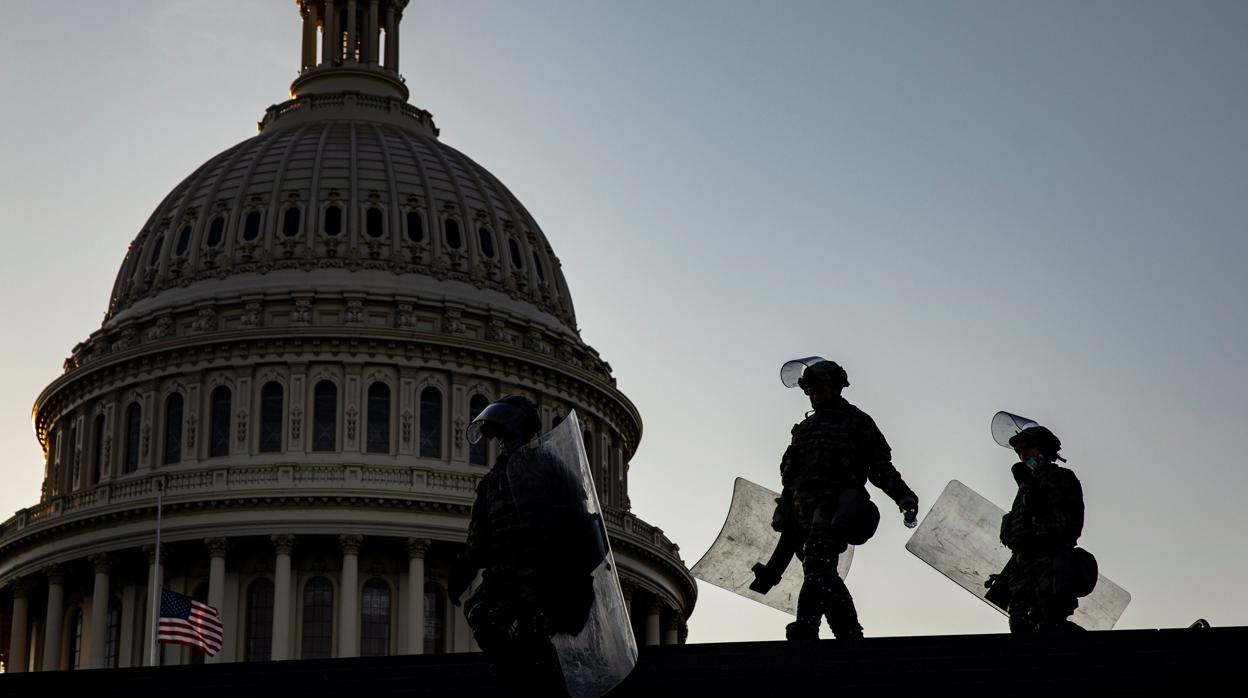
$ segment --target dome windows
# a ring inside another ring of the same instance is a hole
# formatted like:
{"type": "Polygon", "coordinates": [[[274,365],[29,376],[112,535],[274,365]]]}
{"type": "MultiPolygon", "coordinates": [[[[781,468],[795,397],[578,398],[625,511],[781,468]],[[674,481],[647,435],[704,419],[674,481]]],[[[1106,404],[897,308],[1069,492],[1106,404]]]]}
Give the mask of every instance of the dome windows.
{"type": "Polygon", "coordinates": [[[371,384],[368,389],[367,400],[366,452],[388,454],[390,450],[390,414],[391,392],[389,386],[379,381],[371,384]]]}
{"type": "Polygon", "coordinates": [[[232,399],[231,389],[226,385],[215,387],[211,394],[209,438],[209,457],[220,457],[229,455],[229,442],[232,399]]]}
{"type": "Polygon", "coordinates": [[[137,401],[129,405],[126,414],[125,450],[124,473],[129,474],[137,471],[140,459],[141,419],[141,407],[137,401]]]}
{"type": "Polygon", "coordinates": [[[277,452],[282,451],[282,432],[284,393],[283,386],[274,380],[265,384],[261,391],[259,435],[259,449],[260,453],[277,452]]]}
{"type": "Polygon", "coordinates": [[[325,209],[324,233],[329,236],[336,236],[341,234],[343,226],[342,215],[342,207],[335,205],[331,205],[325,209]]]}
{"type": "Polygon", "coordinates": [[[192,225],[187,224],[180,230],[175,249],[175,255],[180,256],[185,255],[189,248],[191,237],[193,230],[192,225]]]}
{"type": "Polygon", "coordinates": [[[518,243],[514,238],[508,238],[508,247],[512,266],[517,269],[522,270],[524,269],[523,259],[521,253],[518,243]]]}
{"type": "Polygon", "coordinates": [[[260,211],[256,210],[252,210],[247,213],[244,224],[243,233],[243,240],[248,242],[255,241],[259,236],[262,220],[262,215],[260,211]]]}
{"type": "Polygon", "coordinates": [[[492,231],[487,226],[482,226],[478,228],[480,248],[482,255],[486,258],[493,259],[495,255],[495,251],[492,231]]]}
{"type": "Polygon", "coordinates": [[[217,215],[212,220],[210,224],[208,234],[205,243],[208,248],[217,248],[221,243],[224,237],[225,219],[223,215],[217,215]]]}
{"type": "Polygon", "coordinates": [[[424,239],[424,229],[423,220],[419,212],[415,210],[409,209],[406,214],[406,235],[409,241],[413,243],[421,243],[424,239]]]}
{"type": "Polygon", "coordinates": [[[375,207],[370,207],[366,210],[365,217],[365,229],[368,236],[375,239],[380,238],[384,235],[384,219],[382,209],[375,207]]]}
{"type": "Polygon", "coordinates": [[[331,452],[336,450],[337,386],[332,381],[322,380],[314,387],[313,412],[312,451],[331,452]]]}
{"type": "Polygon", "coordinates": [[[159,262],[160,253],[163,245],[164,235],[162,234],[157,236],[152,245],[148,260],[148,267],[156,266],[159,262]]]}
{"type": "Polygon", "coordinates": [[[164,464],[176,464],[181,461],[183,398],[181,394],[175,392],[167,398],[165,405],[164,464]]]}
{"type": "Polygon", "coordinates": [[[545,281],[545,277],[543,268],[540,257],[535,250],[534,257],[534,268],[537,275],[540,281],[545,281]]]}
{"type": "Polygon", "coordinates": [[[441,458],[442,452],[442,394],[436,387],[426,387],[420,395],[420,457],[441,458]]]}
{"type": "Polygon", "coordinates": [[[462,238],[459,223],[455,219],[447,218],[444,222],[444,228],[445,240],[448,247],[453,250],[459,250],[462,246],[462,238]]]}
{"type": "Polygon", "coordinates": [[[288,238],[297,236],[300,232],[301,212],[299,208],[295,206],[290,206],[285,211],[283,215],[282,232],[284,236],[288,238]]]}

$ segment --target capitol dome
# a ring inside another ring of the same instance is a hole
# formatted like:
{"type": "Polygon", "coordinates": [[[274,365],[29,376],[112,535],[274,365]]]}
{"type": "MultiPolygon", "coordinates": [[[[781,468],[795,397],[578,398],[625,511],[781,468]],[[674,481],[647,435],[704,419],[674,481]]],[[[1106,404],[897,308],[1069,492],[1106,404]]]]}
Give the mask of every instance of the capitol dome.
{"type": "MultiPolygon", "coordinates": [[[[0,658],[10,671],[136,666],[149,663],[152,589],[168,587],[219,608],[226,627],[218,662],[476,650],[463,614],[445,595],[450,564],[462,547],[476,484],[495,457],[493,445],[466,443],[464,428],[486,404],[506,394],[523,394],[537,404],[546,430],[577,412],[638,640],[650,644],[683,642],[697,591],[676,547],[659,529],[631,514],[627,472],[643,430],[638,410],[617,387],[608,364],[580,338],[570,294],[554,249],[525,207],[488,170],[442,142],[430,114],[407,103],[408,90],[398,71],[398,33],[406,0],[298,0],[303,27],[301,70],[288,101],[267,108],[257,135],[211,158],[171,190],[139,230],[120,268],[103,324],[73,349],[62,374],[38,396],[32,415],[46,457],[41,501],[0,524],[0,658]],[[153,548],[158,496],[163,504],[160,554],[153,548]]],[[[168,665],[206,660],[198,651],[164,644],[156,661],[168,665]]]]}

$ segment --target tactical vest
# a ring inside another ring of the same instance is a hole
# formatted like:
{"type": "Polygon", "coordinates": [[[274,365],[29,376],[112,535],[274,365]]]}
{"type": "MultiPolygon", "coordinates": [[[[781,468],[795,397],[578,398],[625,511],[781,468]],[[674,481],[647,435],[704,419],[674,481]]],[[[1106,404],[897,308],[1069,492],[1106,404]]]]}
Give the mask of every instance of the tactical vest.
{"type": "Polygon", "coordinates": [[[837,491],[866,484],[866,473],[858,462],[853,440],[854,430],[859,426],[852,413],[841,410],[819,410],[792,428],[792,442],[785,454],[782,464],[782,483],[787,488],[792,488],[800,496],[837,491]]]}

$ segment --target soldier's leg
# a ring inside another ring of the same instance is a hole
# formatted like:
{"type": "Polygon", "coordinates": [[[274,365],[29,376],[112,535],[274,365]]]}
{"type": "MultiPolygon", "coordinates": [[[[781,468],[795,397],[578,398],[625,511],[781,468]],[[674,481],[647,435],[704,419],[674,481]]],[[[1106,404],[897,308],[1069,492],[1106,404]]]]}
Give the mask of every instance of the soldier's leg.
{"type": "Polygon", "coordinates": [[[828,624],[837,639],[862,638],[862,628],[859,623],[852,597],[846,585],[837,572],[837,561],[840,554],[846,550],[848,543],[830,536],[816,536],[808,547],[804,564],[807,579],[802,591],[808,586],[813,586],[821,616],[826,616],[828,624]]]}
{"type": "Polygon", "coordinates": [[[517,695],[531,695],[535,694],[556,696],[567,695],[556,653],[542,618],[526,609],[523,604],[509,603],[505,600],[479,594],[469,601],[465,615],[477,643],[490,659],[499,681],[508,692],[517,695]]]}

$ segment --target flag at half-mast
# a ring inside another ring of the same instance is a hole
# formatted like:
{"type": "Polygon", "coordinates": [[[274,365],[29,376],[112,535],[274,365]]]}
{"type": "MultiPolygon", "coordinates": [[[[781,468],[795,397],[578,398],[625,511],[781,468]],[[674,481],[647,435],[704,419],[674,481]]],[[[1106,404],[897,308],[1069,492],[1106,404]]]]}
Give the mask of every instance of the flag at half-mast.
{"type": "Polygon", "coordinates": [[[217,609],[183,594],[162,587],[159,618],[158,641],[165,643],[176,643],[198,648],[210,656],[214,655],[221,649],[223,632],[223,627],[217,609]]]}

